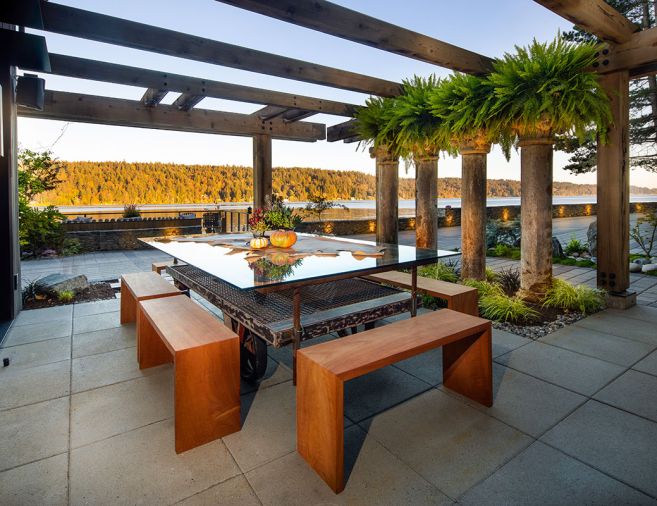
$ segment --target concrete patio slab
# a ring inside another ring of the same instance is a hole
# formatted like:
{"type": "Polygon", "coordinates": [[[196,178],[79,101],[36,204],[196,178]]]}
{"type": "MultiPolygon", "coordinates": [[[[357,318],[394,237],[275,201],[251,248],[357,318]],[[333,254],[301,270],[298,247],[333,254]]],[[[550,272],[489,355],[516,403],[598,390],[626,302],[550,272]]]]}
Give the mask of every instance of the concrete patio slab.
{"type": "Polygon", "coordinates": [[[12,369],[12,366],[0,369],[0,383],[2,387],[2,395],[0,395],[0,410],[8,409],[44,401],[68,395],[70,391],[70,360],[34,367],[12,369]]]}
{"type": "Polygon", "coordinates": [[[120,298],[111,299],[93,302],[77,304],[74,305],[74,315],[76,318],[84,316],[94,315],[103,313],[119,311],[120,307],[120,298]]]}
{"type": "Polygon", "coordinates": [[[583,327],[576,327],[568,326],[548,335],[541,339],[541,342],[573,351],[623,366],[630,366],[657,348],[657,344],[650,344],[628,339],[583,327]]]}
{"type": "Polygon", "coordinates": [[[75,448],[173,417],[173,375],[171,370],[164,370],[157,374],[71,395],[71,447],[75,448]]]}
{"type": "Polygon", "coordinates": [[[274,386],[241,397],[243,423],[241,431],[227,436],[223,440],[242,471],[245,472],[294,451],[296,447],[296,390],[289,382],[274,386]]]}
{"type": "Polygon", "coordinates": [[[532,442],[532,438],[438,390],[432,389],[361,424],[376,440],[451,498],[458,497],[479,481],[485,478],[532,442]]]}
{"type": "Polygon", "coordinates": [[[229,479],[204,491],[190,497],[177,504],[181,506],[259,506],[262,504],[257,497],[243,474],[229,479]]]}
{"type": "Polygon", "coordinates": [[[87,356],[74,359],[72,363],[72,392],[75,393],[132,379],[150,375],[172,366],[166,365],[140,370],[137,360],[135,348],[128,348],[100,354],[87,356]]]}
{"type": "Polygon", "coordinates": [[[436,386],[442,383],[442,348],[438,348],[396,363],[395,362],[394,366],[411,375],[423,381],[432,386],[436,386]]]}
{"type": "Polygon", "coordinates": [[[40,323],[29,324],[12,327],[9,331],[5,340],[4,347],[14,346],[52,339],[66,337],[70,337],[72,330],[72,320],[58,321],[48,321],[46,316],[40,323]]]}
{"type": "Polygon", "coordinates": [[[2,441],[2,452],[0,452],[0,471],[23,465],[68,451],[69,431],[69,399],[66,397],[0,412],[0,441],[2,441]]]}
{"type": "MultiPolygon", "coordinates": [[[[129,348],[136,346],[136,331],[135,324],[127,324],[118,327],[73,335],[73,358],[78,358],[86,356],[129,348]]],[[[136,350],[134,355],[136,358],[136,350]]]]}
{"type": "Polygon", "coordinates": [[[71,337],[64,337],[4,348],[0,354],[1,358],[9,358],[12,372],[18,368],[31,367],[47,364],[69,359],[71,351],[71,337]]]}
{"type": "Polygon", "coordinates": [[[633,366],[633,370],[634,369],[657,376],[657,350],[645,358],[633,366]]]}
{"type": "Polygon", "coordinates": [[[73,325],[74,334],[79,334],[119,327],[120,325],[120,321],[119,312],[112,312],[106,313],[76,317],[74,314],[73,325]]]}
{"type": "MultiPolygon", "coordinates": [[[[654,323],[657,323],[657,308],[642,306],[635,306],[625,310],[608,309],[606,313],[613,316],[620,316],[626,318],[632,318],[646,321],[654,323]]],[[[657,284],[657,278],[655,278],[656,282],[657,284]]]]}
{"type": "Polygon", "coordinates": [[[339,496],[335,494],[295,451],[275,461],[248,472],[246,476],[258,496],[264,505],[300,506],[325,504],[329,505],[388,505],[392,506],[405,505],[452,505],[452,501],[391,453],[373,438],[365,434],[360,428],[354,426],[345,430],[345,453],[347,462],[355,460],[349,454],[356,451],[358,455],[354,462],[350,464],[350,473],[345,469],[345,489],[339,496]]]}
{"type": "Polygon", "coordinates": [[[239,474],[239,470],[222,441],[218,440],[181,454],[176,454],[174,450],[174,434],[173,419],[159,422],[70,451],[70,504],[171,504],[186,498],[239,474]]]}
{"type": "Polygon", "coordinates": [[[73,305],[65,305],[49,308],[45,308],[38,311],[21,311],[13,324],[15,326],[20,326],[38,323],[43,323],[44,321],[53,322],[61,321],[70,322],[73,311],[73,305]]]}
{"type": "Polygon", "coordinates": [[[547,506],[560,506],[566,504],[616,505],[620,504],[645,505],[655,503],[650,497],[539,442],[536,442],[488,478],[471,489],[458,501],[462,505],[502,504],[509,506],[536,504],[547,506]]]}
{"type": "Polygon", "coordinates": [[[393,366],[388,366],[346,382],[344,386],[344,415],[355,422],[366,419],[422,392],[428,390],[431,385],[393,366]]]}
{"type": "Polygon", "coordinates": [[[582,394],[590,396],[623,372],[623,367],[567,350],[536,341],[495,359],[498,363],[582,394]]]}
{"type": "Polygon", "coordinates": [[[645,419],[595,401],[589,401],[541,438],[541,440],[621,481],[630,485],[653,497],[657,497],[657,453],[654,446],[657,439],[657,423],[645,419]]]}
{"type": "Polygon", "coordinates": [[[494,405],[489,409],[444,387],[440,389],[449,394],[454,395],[469,405],[494,417],[534,437],[538,437],[564,418],[587,400],[586,397],[498,364],[494,364],[493,368],[494,392],[494,405]]]}
{"type": "Polygon", "coordinates": [[[632,370],[629,370],[595,395],[595,399],[605,403],[610,404],[618,408],[657,422],[657,377],[652,375],[632,370]]]}
{"type": "Polygon", "coordinates": [[[532,342],[531,340],[515,334],[498,329],[493,329],[492,340],[492,352],[494,358],[532,342]]]}
{"type": "Polygon", "coordinates": [[[6,506],[23,506],[28,504],[35,505],[64,506],[68,505],[68,457],[65,453],[8,470],[0,473],[0,489],[2,493],[2,503],[6,506]]]}
{"type": "Polygon", "coordinates": [[[654,322],[625,317],[605,312],[601,312],[590,316],[573,324],[574,326],[587,328],[600,331],[650,344],[657,345],[657,329],[654,322]]]}

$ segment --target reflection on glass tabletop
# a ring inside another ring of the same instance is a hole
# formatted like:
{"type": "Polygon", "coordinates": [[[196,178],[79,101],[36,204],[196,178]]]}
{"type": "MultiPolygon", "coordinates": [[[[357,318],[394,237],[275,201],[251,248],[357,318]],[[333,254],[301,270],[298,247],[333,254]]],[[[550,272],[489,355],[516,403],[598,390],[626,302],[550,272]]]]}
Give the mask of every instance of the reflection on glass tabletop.
{"type": "Polygon", "coordinates": [[[412,267],[432,263],[441,258],[457,256],[459,252],[425,249],[409,246],[299,233],[297,242],[290,248],[285,249],[269,247],[263,250],[255,250],[248,247],[252,234],[220,234],[147,238],[139,239],[146,244],[162,251],[183,262],[194,266],[241,289],[250,289],[289,284],[295,282],[326,280],[346,274],[363,275],[381,270],[412,267]]]}

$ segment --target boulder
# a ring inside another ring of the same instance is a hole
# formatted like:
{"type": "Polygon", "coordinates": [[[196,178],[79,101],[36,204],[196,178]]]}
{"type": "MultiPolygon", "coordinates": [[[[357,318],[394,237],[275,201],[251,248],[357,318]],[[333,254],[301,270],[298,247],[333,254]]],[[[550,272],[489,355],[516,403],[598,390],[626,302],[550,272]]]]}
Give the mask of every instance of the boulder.
{"type": "Polygon", "coordinates": [[[42,285],[44,290],[49,292],[78,291],[86,289],[89,285],[88,278],[84,275],[76,275],[68,274],[54,273],[40,279],[39,282],[42,285]]]}
{"type": "Polygon", "coordinates": [[[629,264],[629,272],[634,273],[636,273],[641,272],[642,268],[642,265],[633,262],[629,264]]]}
{"type": "Polygon", "coordinates": [[[641,271],[645,273],[648,272],[657,271],[657,263],[648,263],[650,264],[645,264],[642,266],[641,271]]]}
{"type": "Polygon", "coordinates": [[[590,255],[593,257],[597,256],[597,221],[593,221],[589,226],[587,232],[587,239],[589,251],[590,255]]]}
{"type": "Polygon", "coordinates": [[[552,237],[552,256],[555,257],[560,258],[564,258],[565,256],[562,245],[561,244],[557,237],[552,237]]]}
{"type": "Polygon", "coordinates": [[[632,261],[635,263],[641,265],[643,265],[651,263],[648,259],[642,258],[637,258],[632,261]]]}

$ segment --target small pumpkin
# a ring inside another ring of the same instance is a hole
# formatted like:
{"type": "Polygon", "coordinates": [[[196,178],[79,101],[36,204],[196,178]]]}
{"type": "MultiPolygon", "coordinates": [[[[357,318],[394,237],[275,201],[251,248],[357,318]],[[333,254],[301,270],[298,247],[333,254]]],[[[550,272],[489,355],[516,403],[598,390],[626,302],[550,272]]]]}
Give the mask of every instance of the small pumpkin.
{"type": "Polygon", "coordinates": [[[252,239],[251,239],[249,244],[252,249],[262,249],[267,247],[269,243],[268,239],[264,237],[257,237],[252,239]]]}
{"type": "Polygon", "coordinates": [[[280,248],[289,248],[296,243],[297,239],[297,235],[294,231],[290,230],[277,230],[270,234],[270,239],[272,246],[280,248]]]}
{"type": "Polygon", "coordinates": [[[277,266],[283,266],[288,265],[290,261],[290,257],[288,253],[282,252],[278,252],[267,256],[271,263],[277,266]]]}

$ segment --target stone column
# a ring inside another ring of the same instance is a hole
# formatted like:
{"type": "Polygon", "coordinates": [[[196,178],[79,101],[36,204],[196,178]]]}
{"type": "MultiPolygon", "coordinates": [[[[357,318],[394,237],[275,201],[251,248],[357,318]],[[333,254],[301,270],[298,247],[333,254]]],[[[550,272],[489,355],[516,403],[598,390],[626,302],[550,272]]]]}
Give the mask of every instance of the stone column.
{"type": "Polygon", "coordinates": [[[608,304],[613,307],[624,309],[633,306],[636,302],[636,293],[627,291],[630,285],[629,268],[629,170],[629,77],[626,71],[601,76],[600,81],[610,99],[614,125],[607,131],[607,144],[598,143],[597,178],[597,286],[608,291],[608,304]]]}
{"type": "Polygon", "coordinates": [[[540,301],[552,282],[552,198],[553,170],[553,138],[523,137],[519,144],[521,148],[521,281],[520,296],[529,301],[540,301]]]}
{"type": "Polygon", "coordinates": [[[416,205],[416,217],[415,221],[416,237],[416,246],[422,248],[437,249],[437,226],[438,222],[437,203],[438,189],[437,185],[438,171],[438,156],[431,156],[417,159],[415,163],[416,173],[415,183],[416,205]]]}
{"type": "Polygon", "coordinates": [[[379,147],[375,150],[371,150],[371,156],[376,159],[376,241],[394,244],[398,244],[398,211],[399,161],[398,157],[391,155],[389,151],[384,147],[379,147]]]}
{"type": "Polygon", "coordinates": [[[272,195],[272,140],[270,135],[262,134],[253,135],[253,168],[254,208],[259,208],[264,207],[266,197],[272,195]]]}
{"type": "Polygon", "coordinates": [[[487,155],[490,151],[490,144],[485,145],[463,145],[460,149],[462,160],[461,199],[461,272],[462,278],[484,280],[486,263],[486,227],[487,211],[486,207],[487,185],[487,155]]]}

